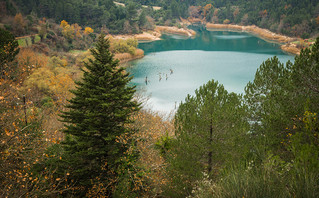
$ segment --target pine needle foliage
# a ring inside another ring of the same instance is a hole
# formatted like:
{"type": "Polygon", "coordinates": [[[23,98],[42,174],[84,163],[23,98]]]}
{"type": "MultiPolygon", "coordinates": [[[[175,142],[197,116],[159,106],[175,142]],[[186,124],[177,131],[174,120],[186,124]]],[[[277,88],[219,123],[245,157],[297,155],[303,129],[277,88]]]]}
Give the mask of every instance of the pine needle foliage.
{"type": "Polygon", "coordinates": [[[94,185],[92,182],[98,178],[99,182],[103,183],[109,188],[106,194],[112,194],[115,188],[120,173],[119,169],[127,158],[132,159],[132,155],[128,151],[133,141],[132,136],[135,132],[126,125],[132,123],[131,114],[139,110],[139,104],[132,99],[135,92],[135,87],[127,85],[131,79],[129,76],[119,64],[118,60],[114,60],[109,50],[109,41],[105,39],[105,35],[100,35],[95,48],[90,50],[94,58],[85,63],[84,75],[82,80],[76,83],[76,89],[71,91],[74,95],[67,106],[68,110],[62,113],[62,120],[65,124],[65,129],[62,131],[66,134],[66,138],[63,144],[66,154],[66,164],[72,171],[73,178],[77,183],[82,192],[86,191],[94,185]],[[105,184],[109,183],[113,185],[105,184]]]}
{"type": "Polygon", "coordinates": [[[213,178],[218,176],[221,167],[226,166],[227,162],[238,161],[242,158],[242,154],[247,149],[245,144],[246,136],[248,129],[248,124],[245,119],[247,108],[242,104],[242,100],[241,96],[234,93],[229,93],[217,81],[211,80],[195,91],[195,96],[188,95],[185,99],[185,102],[180,104],[179,108],[175,116],[175,132],[176,138],[172,143],[172,148],[168,156],[169,165],[167,169],[172,180],[167,187],[165,194],[169,197],[185,197],[191,194],[192,185],[202,177],[203,172],[208,174],[213,178]]]}

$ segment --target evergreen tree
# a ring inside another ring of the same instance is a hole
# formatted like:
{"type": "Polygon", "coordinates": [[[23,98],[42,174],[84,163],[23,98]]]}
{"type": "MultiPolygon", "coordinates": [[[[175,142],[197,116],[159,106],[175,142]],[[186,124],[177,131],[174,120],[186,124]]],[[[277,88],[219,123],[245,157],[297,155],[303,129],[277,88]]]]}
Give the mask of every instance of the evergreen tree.
{"type": "Polygon", "coordinates": [[[296,56],[294,65],[289,61],[285,65],[279,62],[278,58],[274,57],[265,61],[257,71],[253,82],[249,82],[245,89],[245,101],[249,108],[250,115],[251,133],[255,141],[260,141],[254,145],[259,147],[256,154],[261,160],[270,151],[284,157],[285,153],[285,149],[282,145],[282,141],[287,138],[284,132],[287,127],[295,125],[295,121],[296,117],[302,117],[305,111],[318,112],[318,80],[317,80],[319,56],[317,42],[311,50],[307,49],[302,51],[300,56],[296,56]]]}
{"type": "Polygon", "coordinates": [[[87,190],[81,190],[82,196],[92,187],[92,180],[98,180],[107,190],[102,194],[111,195],[116,190],[115,186],[120,182],[123,168],[128,159],[134,160],[135,155],[128,152],[132,139],[131,137],[134,131],[128,128],[127,124],[132,123],[131,114],[139,110],[139,104],[133,100],[133,95],[135,91],[134,87],[127,85],[131,79],[124,69],[118,65],[118,60],[113,60],[113,56],[109,50],[109,41],[104,39],[104,35],[100,35],[96,44],[96,48],[90,50],[94,58],[85,63],[86,67],[82,81],[76,82],[77,86],[76,89],[71,91],[74,95],[74,98],[70,100],[66,107],[70,110],[64,112],[61,116],[65,125],[64,133],[66,134],[66,138],[63,144],[65,151],[66,166],[71,169],[71,175],[79,187],[87,190]]]}
{"type": "Polygon", "coordinates": [[[319,70],[319,36],[311,49],[307,48],[301,51],[300,55],[295,57],[295,62],[292,68],[292,79],[297,91],[298,95],[301,95],[304,99],[308,99],[309,104],[309,108],[312,108],[312,111],[316,112],[319,111],[318,99],[319,97],[319,80],[318,76],[319,70]]]}
{"type": "Polygon", "coordinates": [[[131,23],[133,20],[135,20],[135,19],[137,15],[136,4],[132,2],[130,2],[127,7],[127,17],[131,23]]]}
{"type": "Polygon", "coordinates": [[[168,168],[173,182],[169,184],[168,196],[183,197],[191,193],[191,189],[193,184],[202,177],[202,173],[206,172],[211,176],[215,176],[221,166],[225,165],[226,159],[228,162],[237,161],[242,158],[238,148],[244,149],[246,147],[240,139],[244,138],[248,130],[248,125],[245,119],[246,110],[241,101],[241,97],[234,93],[228,93],[223,86],[214,81],[210,81],[205,85],[195,91],[195,96],[188,96],[180,106],[175,117],[176,139],[173,144],[169,161],[170,163],[168,168]]]}
{"type": "Polygon", "coordinates": [[[250,115],[251,133],[255,140],[260,140],[260,145],[263,148],[257,149],[260,153],[257,153],[258,156],[265,155],[270,148],[276,152],[282,147],[280,143],[284,137],[282,131],[293,121],[290,119],[304,108],[298,104],[297,100],[293,100],[293,86],[289,77],[291,73],[291,69],[292,64],[289,60],[286,65],[282,64],[277,57],[274,57],[262,63],[256,72],[254,80],[246,85],[245,90],[245,101],[249,108],[250,115]]]}
{"type": "MultiPolygon", "coordinates": [[[[318,159],[319,153],[318,134],[319,130],[318,113],[318,91],[319,86],[318,82],[319,56],[319,38],[311,49],[302,50],[300,56],[296,56],[294,64],[289,62],[285,65],[279,62],[278,58],[274,57],[264,62],[257,71],[253,82],[249,82],[245,89],[245,100],[249,109],[251,129],[250,134],[254,146],[250,153],[253,157],[254,167],[265,168],[269,166],[269,159],[273,158],[282,162],[273,164],[274,176],[279,175],[284,184],[278,188],[282,192],[299,197],[318,197],[318,170],[319,166],[318,159]],[[289,173],[285,176],[280,172],[282,164],[289,165],[289,173]]],[[[258,190],[262,188],[260,184],[258,190]]],[[[246,192],[248,187],[244,187],[246,192]]],[[[265,196],[265,191],[261,193],[265,196]]],[[[259,173],[262,175],[266,173],[259,173]]]]}
{"type": "Polygon", "coordinates": [[[138,22],[141,29],[142,28],[143,28],[147,22],[146,15],[145,11],[143,10],[139,16],[138,22]]]}

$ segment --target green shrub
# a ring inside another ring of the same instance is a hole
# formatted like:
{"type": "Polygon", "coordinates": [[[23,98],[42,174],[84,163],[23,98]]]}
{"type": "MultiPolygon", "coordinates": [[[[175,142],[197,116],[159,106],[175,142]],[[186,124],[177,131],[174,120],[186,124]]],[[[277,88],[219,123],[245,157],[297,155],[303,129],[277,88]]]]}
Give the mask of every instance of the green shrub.
{"type": "Polygon", "coordinates": [[[54,103],[53,105],[53,99],[51,97],[47,96],[43,98],[42,97],[41,103],[42,107],[47,107],[48,108],[53,107],[54,103]]]}
{"type": "Polygon", "coordinates": [[[138,45],[138,41],[135,39],[130,39],[124,40],[120,39],[118,40],[112,39],[111,42],[111,51],[114,53],[131,53],[129,54],[134,55],[137,47],[138,45]]]}
{"type": "Polygon", "coordinates": [[[287,181],[288,171],[286,170],[290,170],[290,165],[285,163],[277,156],[270,155],[264,163],[260,165],[256,165],[254,161],[247,162],[246,165],[231,167],[224,171],[223,176],[213,182],[204,177],[202,181],[197,182],[194,188],[193,187],[192,195],[198,197],[216,197],[220,198],[243,197],[290,197],[285,182],[287,181]],[[205,188],[206,190],[202,192],[201,189],[205,188]]]}
{"type": "Polygon", "coordinates": [[[160,140],[158,140],[155,144],[155,148],[159,150],[160,154],[164,157],[166,156],[167,152],[171,149],[172,145],[172,141],[173,141],[172,137],[169,136],[167,132],[166,133],[166,134],[162,136],[161,136],[160,140]]]}

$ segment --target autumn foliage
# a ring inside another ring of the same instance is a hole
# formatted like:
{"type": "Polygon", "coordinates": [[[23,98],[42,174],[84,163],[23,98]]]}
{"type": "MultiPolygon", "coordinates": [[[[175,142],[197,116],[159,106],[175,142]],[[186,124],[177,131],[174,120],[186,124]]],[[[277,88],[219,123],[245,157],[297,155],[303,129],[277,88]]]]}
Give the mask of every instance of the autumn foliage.
{"type": "Polygon", "coordinates": [[[13,28],[17,35],[23,35],[25,32],[26,23],[21,13],[17,13],[14,18],[13,28]]]}
{"type": "Polygon", "coordinates": [[[68,91],[73,84],[73,80],[67,73],[67,62],[57,66],[56,61],[52,62],[46,55],[37,53],[30,48],[22,48],[18,54],[12,56],[15,59],[5,63],[8,68],[0,80],[0,151],[1,155],[0,160],[0,174],[3,175],[0,185],[0,197],[22,197],[50,196],[58,194],[64,190],[70,188],[71,183],[64,185],[68,177],[68,172],[56,178],[54,169],[47,167],[41,172],[35,171],[35,167],[50,159],[59,158],[56,154],[49,154],[46,149],[53,144],[59,144],[63,137],[59,131],[62,126],[57,120],[57,116],[61,102],[66,102],[66,98],[70,95],[68,91]],[[45,87],[50,87],[50,92],[42,90],[38,87],[31,85],[35,75],[41,71],[48,70],[50,75],[41,75],[42,79],[48,77],[49,81],[37,81],[45,87]],[[63,71],[59,70],[59,66],[65,68],[63,71]],[[54,70],[55,73],[49,72],[54,70]]]}
{"type": "Polygon", "coordinates": [[[138,129],[139,133],[136,134],[137,142],[137,147],[141,155],[139,159],[138,163],[144,166],[146,169],[145,173],[149,186],[147,186],[147,190],[146,194],[149,196],[162,193],[163,187],[168,184],[169,180],[168,180],[166,171],[165,166],[166,166],[166,162],[163,155],[162,156],[160,150],[156,148],[156,143],[160,142],[161,138],[167,135],[174,137],[174,129],[173,122],[169,120],[164,120],[162,116],[159,115],[155,112],[142,110],[142,111],[134,115],[135,122],[133,126],[138,129]]]}
{"type": "Polygon", "coordinates": [[[35,166],[44,160],[53,157],[45,153],[46,148],[54,142],[57,143],[54,139],[50,139],[46,136],[47,131],[43,130],[43,122],[47,116],[42,109],[38,107],[29,94],[33,90],[24,88],[25,79],[35,70],[42,67],[46,62],[47,58],[37,54],[29,49],[22,49],[15,59],[19,63],[18,72],[11,73],[15,71],[8,71],[7,75],[16,76],[13,80],[9,78],[4,78],[0,79],[0,133],[1,140],[0,145],[0,151],[1,155],[0,160],[1,167],[0,174],[3,175],[0,185],[0,195],[3,197],[17,197],[21,196],[32,197],[39,195],[51,195],[57,193],[57,188],[62,186],[60,180],[65,180],[67,176],[58,180],[53,177],[55,171],[48,167],[43,172],[38,174],[33,172],[35,166]]]}
{"type": "Polygon", "coordinates": [[[207,14],[213,6],[211,5],[213,4],[206,4],[208,5],[204,6],[203,10],[205,11],[203,13],[204,15],[205,18],[207,14]]]}
{"type": "Polygon", "coordinates": [[[60,26],[62,29],[62,33],[64,37],[70,40],[74,39],[75,38],[77,39],[82,37],[82,34],[87,35],[88,35],[94,32],[94,30],[93,29],[89,27],[85,27],[84,31],[82,31],[82,27],[76,23],[70,25],[67,21],[63,20],[62,20],[60,24],[60,26]]]}
{"type": "Polygon", "coordinates": [[[94,30],[93,29],[89,27],[85,27],[84,34],[88,35],[89,34],[94,32],[94,30]]]}

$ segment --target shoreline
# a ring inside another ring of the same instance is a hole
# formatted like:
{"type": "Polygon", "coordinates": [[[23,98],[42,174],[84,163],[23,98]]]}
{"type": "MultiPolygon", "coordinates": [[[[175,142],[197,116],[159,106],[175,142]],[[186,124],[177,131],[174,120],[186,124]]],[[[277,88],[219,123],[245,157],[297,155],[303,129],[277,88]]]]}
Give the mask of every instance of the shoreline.
{"type": "Polygon", "coordinates": [[[127,62],[142,58],[144,57],[144,51],[141,49],[136,49],[135,54],[136,55],[132,55],[128,53],[118,53],[114,54],[114,58],[119,60],[119,64],[122,64],[120,65],[127,63],[127,62]]]}
{"type": "Polygon", "coordinates": [[[207,23],[205,28],[209,31],[220,30],[233,31],[242,32],[246,32],[254,35],[268,42],[275,42],[281,45],[281,49],[286,52],[291,54],[298,55],[299,55],[301,49],[297,48],[296,44],[291,43],[299,39],[286,36],[271,32],[271,31],[266,29],[260,28],[254,25],[246,26],[227,24],[217,24],[207,23]]]}
{"type": "MultiPolygon", "coordinates": [[[[274,42],[280,44],[280,49],[289,54],[296,55],[300,54],[301,49],[296,46],[293,42],[298,40],[298,38],[294,38],[275,33],[267,29],[260,28],[254,25],[246,26],[237,25],[229,24],[223,24],[203,23],[208,31],[225,31],[246,32],[258,37],[268,42],[274,42]]],[[[138,34],[116,35],[110,35],[115,39],[125,39],[133,38],[138,40],[138,42],[151,42],[156,41],[161,39],[162,34],[172,34],[184,36],[189,37],[193,37],[196,35],[196,31],[186,28],[180,28],[173,26],[156,26],[155,30],[146,31],[142,33],[138,34]]],[[[115,54],[115,58],[119,59],[121,65],[133,60],[139,59],[144,57],[144,51],[140,49],[137,49],[137,55],[132,55],[128,53],[115,54]]],[[[182,25],[190,25],[194,23],[188,21],[184,21],[182,25]]]]}
{"type": "MultiPolygon", "coordinates": [[[[122,39],[124,40],[132,38],[138,40],[138,42],[151,42],[159,40],[161,40],[160,38],[163,34],[167,33],[168,34],[173,34],[180,35],[188,37],[193,37],[197,34],[196,33],[195,31],[187,28],[181,28],[166,26],[155,26],[157,27],[153,30],[147,31],[140,34],[119,35],[110,35],[115,39],[122,39]]],[[[135,55],[132,55],[128,53],[122,53],[114,54],[114,58],[119,60],[120,64],[124,64],[130,61],[142,58],[144,57],[144,51],[140,49],[136,49],[135,55]]]]}
{"type": "Polygon", "coordinates": [[[197,33],[193,30],[186,28],[180,28],[168,26],[156,26],[154,30],[146,31],[142,33],[138,34],[134,34],[118,35],[111,35],[113,38],[118,39],[127,39],[132,38],[136,39],[140,42],[150,42],[158,40],[162,40],[160,38],[164,33],[180,35],[188,37],[194,37],[196,34],[197,33]]]}

